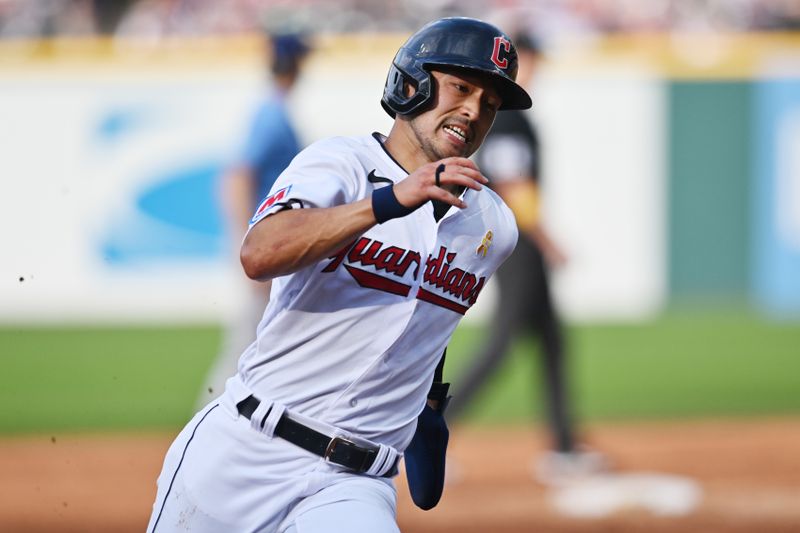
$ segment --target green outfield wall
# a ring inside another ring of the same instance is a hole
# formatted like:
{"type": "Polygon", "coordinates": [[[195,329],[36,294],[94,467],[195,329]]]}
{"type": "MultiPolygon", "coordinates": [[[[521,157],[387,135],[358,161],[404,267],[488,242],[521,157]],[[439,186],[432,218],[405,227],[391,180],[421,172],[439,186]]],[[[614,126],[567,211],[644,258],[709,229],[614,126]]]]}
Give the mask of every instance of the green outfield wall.
{"type": "Polygon", "coordinates": [[[669,82],[669,173],[668,209],[669,223],[669,287],[672,296],[743,296],[748,293],[750,281],[750,222],[752,218],[749,202],[751,185],[752,134],[751,119],[752,82],[746,81],[691,80],[669,82]]]}

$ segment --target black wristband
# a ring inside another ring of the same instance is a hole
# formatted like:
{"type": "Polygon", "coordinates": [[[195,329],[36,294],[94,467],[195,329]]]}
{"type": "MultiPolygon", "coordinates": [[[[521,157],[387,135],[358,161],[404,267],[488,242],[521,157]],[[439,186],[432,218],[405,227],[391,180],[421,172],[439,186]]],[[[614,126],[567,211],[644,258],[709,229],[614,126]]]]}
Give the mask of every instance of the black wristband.
{"type": "Polygon", "coordinates": [[[372,197],[372,209],[375,217],[378,223],[383,223],[389,220],[406,216],[416,210],[416,208],[409,208],[402,205],[397,199],[393,191],[393,186],[388,186],[373,190],[372,197]]]}

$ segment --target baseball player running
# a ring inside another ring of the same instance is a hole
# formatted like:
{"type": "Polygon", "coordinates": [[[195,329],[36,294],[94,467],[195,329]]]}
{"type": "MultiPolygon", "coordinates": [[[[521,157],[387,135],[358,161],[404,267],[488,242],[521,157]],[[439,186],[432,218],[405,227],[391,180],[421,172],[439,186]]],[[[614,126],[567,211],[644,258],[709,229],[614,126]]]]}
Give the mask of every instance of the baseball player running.
{"type": "Polygon", "coordinates": [[[303,150],[281,175],[254,214],[241,249],[241,262],[250,279],[273,279],[271,294],[254,342],[241,355],[237,374],[228,380],[224,393],[197,413],[173,442],[164,461],[148,531],[241,531],[309,533],[339,531],[372,533],[396,531],[396,492],[392,481],[404,450],[412,495],[421,508],[435,505],[441,492],[447,431],[442,414],[448,387],[440,382],[443,353],[458,322],[476,300],[491,275],[514,248],[518,234],[513,216],[468,157],[479,147],[499,110],[529,108],[532,100],[515,81],[518,57],[508,36],[491,24],[468,18],[446,18],[428,24],[411,37],[397,53],[388,74],[381,104],[395,120],[388,136],[341,137],[320,141],[303,150]]]}

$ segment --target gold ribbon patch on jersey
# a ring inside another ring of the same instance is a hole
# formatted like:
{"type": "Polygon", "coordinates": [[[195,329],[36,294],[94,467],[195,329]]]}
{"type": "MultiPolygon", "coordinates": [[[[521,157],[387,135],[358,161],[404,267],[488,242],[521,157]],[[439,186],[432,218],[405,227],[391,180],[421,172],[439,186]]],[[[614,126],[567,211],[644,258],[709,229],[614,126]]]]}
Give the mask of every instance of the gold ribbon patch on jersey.
{"type": "Polygon", "coordinates": [[[482,240],[481,244],[476,248],[476,254],[485,258],[487,254],[492,242],[493,237],[493,233],[490,229],[485,235],[482,240]]]}

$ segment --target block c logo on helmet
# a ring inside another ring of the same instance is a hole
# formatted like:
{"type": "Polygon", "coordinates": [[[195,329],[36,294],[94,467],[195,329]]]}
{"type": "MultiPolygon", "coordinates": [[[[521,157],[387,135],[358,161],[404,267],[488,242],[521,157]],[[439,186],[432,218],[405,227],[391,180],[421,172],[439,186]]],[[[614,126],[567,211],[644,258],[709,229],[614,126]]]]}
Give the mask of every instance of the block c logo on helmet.
{"type": "Polygon", "coordinates": [[[506,56],[511,53],[511,45],[510,41],[502,36],[498,36],[494,38],[494,45],[491,59],[493,63],[502,69],[506,69],[509,65],[508,59],[506,56]],[[501,50],[503,50],[502,57],[501,59],[501,50]]]}

